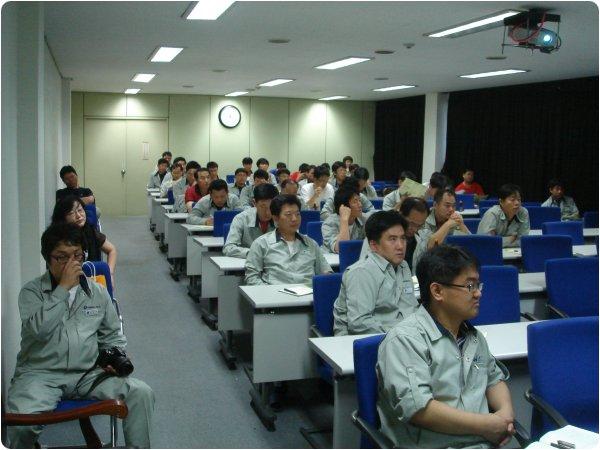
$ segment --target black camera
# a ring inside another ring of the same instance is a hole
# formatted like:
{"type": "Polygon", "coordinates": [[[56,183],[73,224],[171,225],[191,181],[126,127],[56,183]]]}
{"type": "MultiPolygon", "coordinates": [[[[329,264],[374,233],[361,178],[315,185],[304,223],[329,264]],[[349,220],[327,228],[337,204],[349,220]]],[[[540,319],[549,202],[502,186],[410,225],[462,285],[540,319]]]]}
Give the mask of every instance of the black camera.
{"type": "Polygon", "coordinates": [[[133,372],[134,368],[132,363],[123,350],[117,347],[112,347],[112,348],[100,350],[96,363],[99,366],[103,368],[110,365],[117,373],[119,377],[127,376],[133,372]]]}

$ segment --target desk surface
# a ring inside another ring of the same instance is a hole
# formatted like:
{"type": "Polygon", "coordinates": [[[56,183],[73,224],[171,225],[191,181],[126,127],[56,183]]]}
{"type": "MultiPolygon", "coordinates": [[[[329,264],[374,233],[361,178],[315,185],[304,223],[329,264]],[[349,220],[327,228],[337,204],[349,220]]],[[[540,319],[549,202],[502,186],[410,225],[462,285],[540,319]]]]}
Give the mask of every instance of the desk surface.
{"type": "Polygon", "coordinates": [[[199,244],[204,247],[211,248],[218,248],[223,247],[224,243],[224,237],[202,236],[193,238],[193,241],[199,244]]]}
{"type": "MultiPolygon", "coordinates": [[[[584,227],[583,232],[584,237],[595,237],[599,235],[599,229],[597,228],[585,228],[584,227]]],[[[542,230],[540,229],[534,229],[529,231],[529,235],[543,235],[542,230]]]]}
{"type": "Polygon", "coordinates": [[[239,288],[242,295],[255,309],[268,308],[283,308],[299,306],[310,306],[313,302],[313,297],[312,293],[304,296],[297,296],[285,293],[279,291],[286,287],[297,286],[304,286],[300,284],[284,284],[282,285],[268,285],[240,286],[239,288]]]}
{"type": "Polygon", "coordinates": [[[162,208],[166,211],[164,212],[169,212],[173,210],[174,206],[175,205],[169,204],[171,205],[164,204],[163,206],[162,204],[162,208]]]}
{"type": "Polygon", "coordinates": [[[158,193],[160,192],[160,188],[146,188],[147,193],[154,193],[158,192],[158,193]]]}
{"type": "Polygon", "coordinates": [[[245,258],[239,258],[223,256],[218,256],[216,257],[211,257],[210,259],[217,267],[220,271],[229,272],[238,272],[236,271],[245,272],[245,258]]]}
{"type": "MultiPolygon", "coordinates": [[[[593,244],[586,244],[582,245],[573,245],[573,256],[593,256],[597,255],[596,246],[593,244]]],[[[503,255],[503,259],[508,260],[519,259],[522,255],[520,247],[515,247],[511,248],[502,248],[503,255]]]]}
{"type": "Polygon", "coordinates": [[[165,215],[168,219],[173,220],[186,220],[189,214],[187,213],[166,213],[165,215]]]}
{"type": "Polygon", "coordinates": [[[460,214],[466,216],[479,216],[479,209],[473,208],[469,209],[465,209],[462,211],[456,211],[460,214]]]}
{"type": "Polygon", "coordinates": [[[164,204],[168,202],[169,201],[168,198],[162,198],[154,196],[153,197],[153,201],[160,204],[164,204]]]}
{"type": "Polygon", "coordinates": [[[199,225],[185,224],[181,224],[182,227],[186,230],[188,234],[192,234],[196,232],[212,232],[214,228],[212,225],[199,225]]]}

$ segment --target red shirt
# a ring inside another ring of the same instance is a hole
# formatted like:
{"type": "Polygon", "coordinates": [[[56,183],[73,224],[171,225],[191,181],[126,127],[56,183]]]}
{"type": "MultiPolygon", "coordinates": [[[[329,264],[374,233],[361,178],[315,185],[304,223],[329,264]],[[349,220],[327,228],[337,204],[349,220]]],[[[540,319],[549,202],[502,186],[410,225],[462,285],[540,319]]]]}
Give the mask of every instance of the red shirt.
{"type": "Polygon", "coordinates": [[[480,196],[484,195],[483,187],[476,182],[472,182],[470,186],[468,186],[463,182],[461,183],[455,187],[455,192],[464,191],[465,194],[475,194],[480,196]]]}
{"type": "Polygon", "coordinates": [[[195,187],[196,189],[196,185],[192,185],[187,188],[185,194],[185,203],[190,202],[188,201],[196,202],[202,198],[203,197],[202,195],[197,193],[195,187]]]}

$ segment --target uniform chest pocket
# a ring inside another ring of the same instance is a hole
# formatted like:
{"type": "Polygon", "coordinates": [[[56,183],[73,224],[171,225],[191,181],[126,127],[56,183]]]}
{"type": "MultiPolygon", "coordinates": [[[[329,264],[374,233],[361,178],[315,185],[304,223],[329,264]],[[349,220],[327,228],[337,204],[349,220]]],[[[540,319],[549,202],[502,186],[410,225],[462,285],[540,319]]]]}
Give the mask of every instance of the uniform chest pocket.
{"type": "Polygon", "coordinates": [[[101,316],[102,312],[101,307],[99,306],[88,305],[84,305],[81,310],[82,313],[81,313],[83,317],[97,317],[101,316]]]}

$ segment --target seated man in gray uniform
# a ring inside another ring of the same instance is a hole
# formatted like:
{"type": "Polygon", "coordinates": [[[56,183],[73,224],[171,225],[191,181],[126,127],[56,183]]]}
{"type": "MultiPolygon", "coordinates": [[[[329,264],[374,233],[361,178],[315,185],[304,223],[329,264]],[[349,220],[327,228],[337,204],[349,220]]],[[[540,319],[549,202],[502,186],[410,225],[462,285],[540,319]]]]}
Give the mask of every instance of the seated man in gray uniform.
{"type": "Polygon", "coordinates": [[[167,173],[169,165],[168,161],[164,158],[159,158],[157,165],[157,169],[150,174],[148,183],[146,188],[160,188],[163,180],[167,173]]]}
{"type": "Polygon", "coordinates": [[[519,186],[512,184],[504,184],[499,190],[499,204],[492,207],[485,213],[478,226],[477,234],[485,234],[501,236],[503,247],[520,247],[520,237],[529,234],[530,224],[528,210],[521,205],[522,198],[519,186]]]}
{"type": "Polygon", "coordinates": [[[406,244],[405,231],[407,227],[407,221],[396,211],[377,211],[370,216],[366,223],[366,233],[371,250],[366,257],[347,268],[343,275],[342,283],[339,295],[334,304],[334,335],[384,333],[418,308],[418,304],[414,294],[411,271],[404,259],[406,244]]]}
{"type": "Polygon", "coordinates": [[[353,189],[346,187],[342,187],[336,191],[334,198],[334,205],[336,213],[329,216],[322,224],[323,248],[328,252],[335,253],[339,253],[339,242],[349,240],[360,240],[365,238],[365,222],[367,218],[362,211],[359,194],[353,189]]]}
{"type": "Polygon", "coordinates": [[[505,381],[509,373],[492,355],[483,334],[467,322],[478,315],[483,286],[479,279],[479,264],[471,254],[459,247],[440,245],[425,254],[416,268],[420,287],[420,305],[416,312],[391,329],[379,347],[376,369],[378,381],[378,408],[382,431],[393,443],[395,447],[414,448],[486,448],[508,444],[514,432],[514,414],[510,393],[505,381]]]}
{"type": "Polygon", "coordinates": [[[239,196],[240,209],[248,209],[254,207],[253,198],[254,192],[253,187],[265,183],[269,183],[269,173],[261,169],[257,169],[253,174],[253,183],[243,188],[239,196]]]}
{"type": "Polygon", "coordinates": [[[369,184],[369,173],[367,169],[363,167],[359,167],[353,172],[353,176],[358,180],[360,193],[364,195],[369,199],[374,199],[378,197],[378,195],[374,187],[369,184]]]}
{"type": "Polygon", "coordinates": [[[248,186],[247,178],[248,178],[246,170],[243,168],[238,168],[235,172],[235,178],[233,183],[229,184],[229,189],[231,193],[239,197],[240,197],[244,187],[248,186]]]}
{"type": "Polygon", "coordinates": [[[317,243],[309,237],[298,233],[301,220],[300,211],[300,202],[296,196],[288,195],[279,195],[271,201],[270,209],[277,228],[259,237],[253,242],[247,255],[245,267],[245,282],[249,285],[272,284],[311,284],[313,275],[331,273],[332,271],[317,243]]]}
{"type": "Polygon", "coordinates": [[[565,221],[572,220],[579,220],[580,218],[578,209],[572,197],[564,195],[564,185],[559,179],[551,179],[548,184],[548,188],[550,193],[550,197],[540,205],[543,207],[559,207],[561,211],[561,220],[565,221]]]}
{"type": "MultiPolygon", "coordinates": [[[[341,186],[348,188],[354,189],[359,195],[362,209],[363,213],[370,213],[376,210],[370,200],[364,194],[360,193],[360,184],[357,178],[350,176],[345,179],[341,186]]],[[[325,221],[335,211],[334,206],[334,201],[333,196],[326,200],[321,209],[320,216],[320,220],[325,221]]]]}
{"type": "Polygon", "coordinates": [[[298,196],[298,192],[299,188],[298,183],[289,178],[290,179],[284,180],[281,184],[281,194],[287,194],[297,196],[301,204],[301,210],[306,210],[310,209],[306,204],[302,198],[302,197],[298,196]]]}
{"type": "Polygon", "coordinates": [[[187,224],[204,225],[213,225],[213,218],[215,211],[223,210],[227,211],[239,209],[239,201],[237,196],[228,193],[228,187],[226,181],[221,179],[211,181],[208,190],[209,195],[202,198],[195,204],[186,220],[187,224]]]}
{"type": "MultiPolygon", "coordinates": [[[[95,365],[100,352],[111,349],[124,351],[126,339],[120,330],[120,323],[114,306],[105,288],[88,279],[89,292],[85,292],[80,285],[80,277],[83,273],[81,265],[85,258],[85,241],[80,228],[71,224],[57,224],[49,227],[43,234],[41,240],[42,254],[48,269],[42,276],[27,283],[20,292],[18,303],[21,320],[21,349],[17,357],[15,373],[8,391],[7,413],[33,414],[53,410],[62,398],[106,399],[121,398],[126,402],[129,412],[123,423],[126,447],[149,448],[154,401],[153,391],[144,382],[121,373],[117,376],[108,376],[101,382],[95,383],[102,374],[118,374],[110,364],[103,368],[95,365]]],[[[10,446],[14,448],[35,448],[42,426],[7,427],[10,446]]]]}
{"type": "Polygon", "coordinates": [[[231,223],[230,230],[227,239],[223,248],[223,255],[231,257],[246,258],[251,245],[258,237],[275,229],[275,227],[270,209],[272,199],[279,195],[277,188],[269,183],[265,183],[254,186],[254,199],[255,207],[246,210],[236,215],[231,223]]]}

